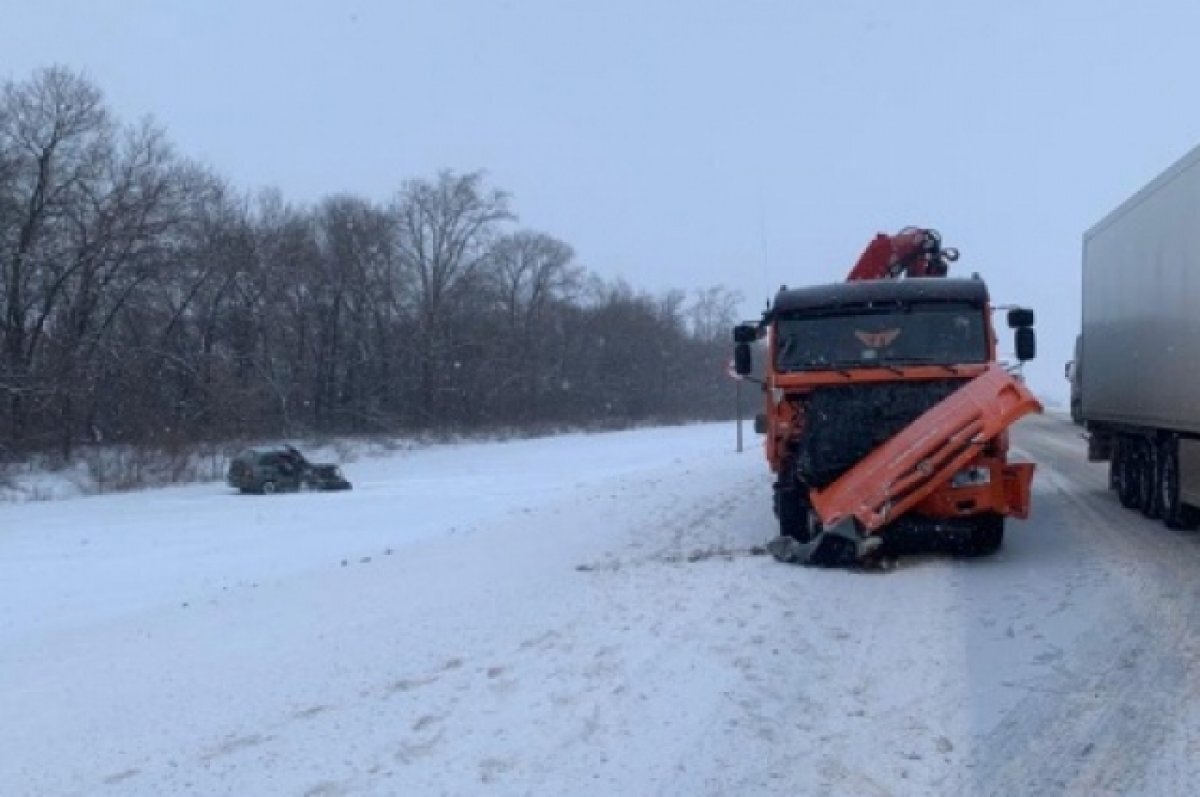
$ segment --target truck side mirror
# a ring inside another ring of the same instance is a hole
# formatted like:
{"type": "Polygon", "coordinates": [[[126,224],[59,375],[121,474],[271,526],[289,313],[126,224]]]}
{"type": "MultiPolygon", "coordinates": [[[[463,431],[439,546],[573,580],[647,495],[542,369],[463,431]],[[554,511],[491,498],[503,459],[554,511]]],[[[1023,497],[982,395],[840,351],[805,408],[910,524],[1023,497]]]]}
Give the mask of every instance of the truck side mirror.
{"type": "Polygon", "coordinates": [[[1011,329],[1031,328],[1034,324],[1034,313],[1032,309],[1022,308],[1015,308],[1008,311],[1008,324],[1011,329]]]}
{"type": "Polygon", "coordinates": [[[1035,359],[1036,353],[1036,339],[1034,330],[1030,327],[1024,326],[1016,329],[1015,335],[1016,353],[1017,358],[1021,363],[1035,359]]]}
{"type": "Polygon", "coordinates": [[[741,324],[733,328],[733,339],[736,344],[752,343],[758,339],[758,327],[751,324],[741,324]]]}
{"type": "Polygon", "coordinates": [[[749,343],[743,342],[739,342],[735,345],[734,354],[734,370],[740,376],[747,376],[751,374],[753,367],[752,355],[749,343]]]}
{"type": "Polygon", "coordinates": [[[760,413],[755,416],[754,423],[754,431],[758,434],[766,434],[768,431],[768,420],[765,413],[760,413]]]}

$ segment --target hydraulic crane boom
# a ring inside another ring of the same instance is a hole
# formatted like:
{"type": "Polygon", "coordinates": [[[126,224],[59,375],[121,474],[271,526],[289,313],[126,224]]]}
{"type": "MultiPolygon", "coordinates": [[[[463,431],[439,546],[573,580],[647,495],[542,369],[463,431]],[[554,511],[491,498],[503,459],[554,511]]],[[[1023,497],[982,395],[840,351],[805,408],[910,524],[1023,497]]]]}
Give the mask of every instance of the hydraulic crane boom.
{"type": "Polygon", "coordinates": [[[902,277],[945,277],[948,271],[948,265],[958,259],[958,251],[952,248],[943,248],[940,235],[936,230],[913,227],[908,227],[894,235],[878,234],[868,245],[847,277],[848,282],[865,280],[892,279],[902,277]]]}

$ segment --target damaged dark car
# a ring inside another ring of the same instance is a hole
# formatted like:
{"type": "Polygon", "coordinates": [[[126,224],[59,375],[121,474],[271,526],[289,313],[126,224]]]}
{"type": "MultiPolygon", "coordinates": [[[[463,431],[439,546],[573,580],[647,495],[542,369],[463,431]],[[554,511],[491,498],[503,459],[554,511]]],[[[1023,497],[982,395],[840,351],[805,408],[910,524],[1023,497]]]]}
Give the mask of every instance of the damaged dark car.
{"type": "Polygon", "coordinates": [[[310,462],[292,445],[270,448],[253,448],[242,451],[231,460],[227,475],[227,484],[243,493],[269,494],[307,490],[322,491],[350,490],[352,486],[337,464],[310,462]]]}

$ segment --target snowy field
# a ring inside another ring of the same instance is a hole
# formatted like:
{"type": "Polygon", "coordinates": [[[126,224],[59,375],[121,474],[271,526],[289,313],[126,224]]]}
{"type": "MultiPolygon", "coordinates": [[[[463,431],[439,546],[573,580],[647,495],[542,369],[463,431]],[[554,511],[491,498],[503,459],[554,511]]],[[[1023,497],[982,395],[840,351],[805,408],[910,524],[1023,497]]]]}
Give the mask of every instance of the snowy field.
{"type": "Polygon", "coordinates": [[[732,427],[716,425],[427,448],[347,465],[353,493],[240,496],[220,484],[0,507],[0,795],[672,794],[1182,794],[1200,791],[1200,537],[1176,533],[1117,508],[1100,467],[1086,465],[1076,428],[1051,416],[1023,422],[1016,443],[1040,463],[1032,521],[1012,524],[1001,554],[970,563],[934,555],[906,559],[887,575],[793,568],[747,552],[773,535],[768,476],[754,436],[746,454],[734,454],[732,427]]]}

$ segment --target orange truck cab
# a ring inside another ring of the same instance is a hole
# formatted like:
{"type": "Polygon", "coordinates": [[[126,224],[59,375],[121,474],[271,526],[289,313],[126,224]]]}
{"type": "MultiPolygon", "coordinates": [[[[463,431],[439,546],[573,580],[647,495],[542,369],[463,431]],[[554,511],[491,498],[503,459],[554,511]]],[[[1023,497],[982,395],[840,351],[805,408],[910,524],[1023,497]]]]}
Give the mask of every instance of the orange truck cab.
{"type": "MultiPolygon", "coordinates": [[[[987,288],[982,280],[934,276],[864,280],[780,291],[760,322],[735,327],[735,369],[746,378],[753,370],[753,348],[765,360],[759,369],[766,407],[758,422],[774,482],[774,506],[780,534],[768,548],[781,561],[815,564],[847,564],[937,536],[967,555],[989,554],[1001,545],[1006,516],[1025,517],[1029,510],[1033,464],[1010,462],[1007,429],[1024,415],[1042,408],[1023,384],[997,361],[998,347],[987,288]]],[[[1033,312],[1014,308],[1008,314],[1009,326],[1016,330],[1016,354],[1021,363],[1034,357],[1033,312]]]]}

